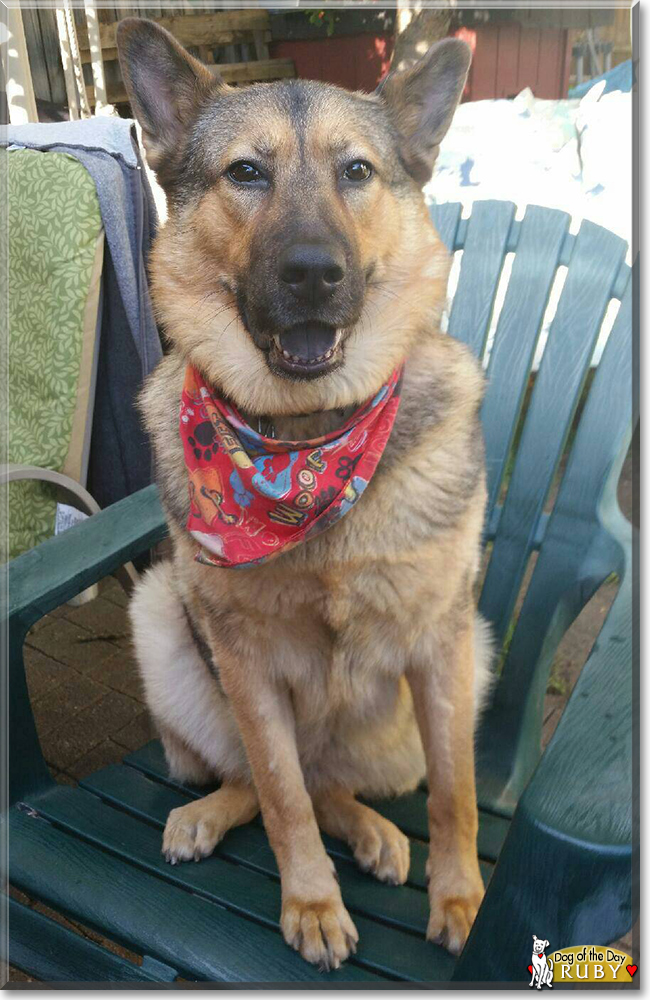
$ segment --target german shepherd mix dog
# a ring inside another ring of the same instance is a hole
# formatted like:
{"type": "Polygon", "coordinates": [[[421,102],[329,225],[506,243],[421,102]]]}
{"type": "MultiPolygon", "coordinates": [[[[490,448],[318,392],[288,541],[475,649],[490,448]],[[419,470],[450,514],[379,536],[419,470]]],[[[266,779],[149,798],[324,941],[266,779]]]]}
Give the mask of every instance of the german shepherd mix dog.
{"type": "Polygon", "coordinates": [[[308,962],[335,969],[354,951],[358,936],[318,829],[348,842],[360,866],[385,882],[403,884],[409,871],[409,840],[390,822],[356,799],[407,793],[428,777],[430,838],[428,938],[459,954],[481,902],[473,748],[475,718],[489,674],[487,637],[473,600],[485,499],[483,449],[478,413],[484,384],[479,366],[464,346],[438,331],[450,264],[420,194],[463,89],[470,60],[468,47],[453,38],[435,45],[414,68],[388,77],[376,94],[350,93],[331,85],[298,80],[231,89],[151,21],[125,19],[117,32],[123,75],[150,161],[167,195],[170,215],[155,244],[151,268],[153,301],[171,349],[147,383],[140,405],[155,446],[158,479],[173,541],[173,556],[146,573],[134,596],[130,613],[146,696],[174,778],[199,784],[221,779],[220,789],[169,814],[162,850],[172,864],[208,856],[229,829],[261,813],[282,877],[282,935],[308,962]]]}

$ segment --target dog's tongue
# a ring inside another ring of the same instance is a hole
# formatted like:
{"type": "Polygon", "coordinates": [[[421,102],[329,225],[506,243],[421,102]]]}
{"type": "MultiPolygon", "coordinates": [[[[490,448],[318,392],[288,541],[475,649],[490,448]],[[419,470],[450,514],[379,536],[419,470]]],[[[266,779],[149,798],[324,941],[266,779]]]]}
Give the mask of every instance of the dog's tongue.
{"type": "Polygon", "coordinates": [[[318,323],[308,323],[282,332],[279,336],[279,341],[281,349],[293,357],[302,361],[309,362],[321,357],[335,345],[337,332],[335,328],[318,323]]]}

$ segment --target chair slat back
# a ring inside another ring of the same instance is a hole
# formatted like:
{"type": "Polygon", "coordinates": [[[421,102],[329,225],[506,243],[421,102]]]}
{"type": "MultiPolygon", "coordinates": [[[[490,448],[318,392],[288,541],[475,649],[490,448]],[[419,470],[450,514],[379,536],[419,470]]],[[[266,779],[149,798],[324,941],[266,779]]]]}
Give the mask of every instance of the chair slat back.
{"type": "Polygon", "coordinates": [[[622,576],[629,560],[631,534],[617,504],[617,483],[632,435],[632,325],[633,285],[629,277],[621,306],[593,380],[553,509],[550,515],[538,557],[479,738],[481,804],[511,808],[527,782],[539,758],[545,693],[550,669],[561,638],[580,611],[613,570],[622,576]]]}
{"type": "Polygon", "coordinates": [[[507,248],[508,237],[516,207],[510,202],[476,202],[470,220],[460,220],[456,241],[462,241],[463,259],[457,289],[450,312],[448,333],[467,344],[478,356],[482,356],[491,318],[500,275],[507,248]]]}
{"type": "Polygon", "coordinates": [[[486,448],[489,500],[487,521],[493,544],[478,608],[491,623],[505,657],[482,728],[479,757],[479,793],[483,805],[510,812],[538,757],[544,695],[553,654],[564,631],[610,572],[621,567],[622,518],[616,500],[616,483],[631,433],[632,411],[631,335],[633,293],[624,240],[586,220],[576,236],[569,234],[567,214],[530,205],[522,221],[516,221],[510,203],[476,202],[469,220],[459,219],[453,234],[454,206],[431,206],[434,225],[439,211],[450,249],[464,251],[448,329],[483,358],[497,288],[506,254],[513,251],[514,259],[487,366],[488,384],[482,412],[486,448]],[[593,381],[551,515],[545,508],[587,380],[604,316],[612,299],[623,300],[593,381]],[[518,427],[554,279],[561,264],[568,270],[524,417],[518,427]],[[532,553],[540,551],[514,632],[513,615],[532,553]]]}
{"type": "Polygon", "coordinates": [[[457,248],[457,235],[461,217],[462,206],[458,203],[447,203],[443,204],[430,206],[430,211],[431,217],[440,238],[449,251],[452,252],[457,248]]]}
{"type": "MultiPolygon", "coordinates": [[[[585,221],[576,239],[566,279],[534,386],[495,540],[481,600],[481,610],[492,623],[499,641],[505,637],[531,552],[536,531],[575,413],[589,368],[601,326],[626,249],[624,240],[585,221]]],[[[504,371],[501,378],[508,379],[508,372],[504,371]]]]}
{"type": "Polygon", "coordinates": [[[488,510],[492,510],[499,493],[524,399],[550,293],[560,260],[560,255],[570,221],[569,216],[562,212],[531,207],[522,222],[506,298],[500,315],[487,369],[488,385],[482,411],[482,416],[488,462],[488,510]]]}

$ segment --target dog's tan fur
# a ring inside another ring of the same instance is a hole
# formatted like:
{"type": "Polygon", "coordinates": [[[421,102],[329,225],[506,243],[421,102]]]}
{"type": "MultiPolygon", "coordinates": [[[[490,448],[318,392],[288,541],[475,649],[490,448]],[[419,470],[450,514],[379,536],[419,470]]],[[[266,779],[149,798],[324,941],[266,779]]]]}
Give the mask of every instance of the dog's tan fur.
{"type": "Polygon", "coordinates": [[[149,708],[158,723],[172,773],[188,781],[222,778],[222,790],[171,814],[163,849],[172,861],[208,854],[230,826],[249,820],[259,804],[282,877],[282,933],[307,960],[337,968],[358,940],[317,827],[348,840],[361,866],[390,883],[406,881],[409,843],[394,825],[355,801],[355,795],[386,796],[413,790],[426,773],[429,781],[431,918],[427,936],[460,951],[483,894],[476,852],[477,816],[474,781],[473,726],[487,678],[486,642],[473,599],[485,496],[478,411],[484,384],[479,367],[464,347],[438,332],[449,264],[415,185],[407,190],[380,182],[344,202],[334,195],[330,178],[332,150],[342,144],[382,165],[382,150],[370,147],[346,94],[325,86],[317,92],[301,155],[312,167],[313,200],[302,211],[307,227],[318,212],[334,215],[362,262],[375,265],[359,321],[346,331],[345,362],[339,369],[315,381],[287,381],[272,373],[242,322],[232,290],[235,274],[245,270],[275,225],[299,184],[297,135],[270,87],[253,88],[240,132],[224,155],[225,161],[248,157],[251,146],[264,144],[276,167],[275,199],[263,216],[219,181],[194,198],[172,205],[169,222],[158,238],[152,265],[153,299],[172,349],[148,382],[141,407],[156,450],[157,470],[174,545],[171,560],[150,570],[136,592],[130,615],[149,708]],[[272,417],[278,438],[306,440],[342,424],[350,410],[370,398],[400,362],[406,361],[400,408],[386,451],[359,504],[330,530],[266,564],[237,571],[195,563],[195,544],[186,532],[187,476],[177,425],[180,390],[188,361],[250,416],[272,417]]]}

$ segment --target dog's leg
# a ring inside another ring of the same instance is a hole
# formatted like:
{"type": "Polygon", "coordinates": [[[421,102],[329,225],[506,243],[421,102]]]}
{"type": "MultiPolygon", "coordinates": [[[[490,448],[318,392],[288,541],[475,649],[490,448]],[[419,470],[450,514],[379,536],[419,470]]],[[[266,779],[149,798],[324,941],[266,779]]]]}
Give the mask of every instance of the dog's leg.
{"type": "Polygon", "coordinates": [[[241,784],[224,784],[220,789],[202,798],[172,810],[169,815],[164,832],[162,852],[168,862],[175,864],[182,861],[198,860],[211,854],[230,828],[249,822],[260,811],[256,793],[252,786],[241,784]]]}
{"type": "Polygon", "coordinates": [[[410,860],[410,847],[408,838],[391,822],[372,809],[356,801],[353,794],[343,789],[334,789],[312,796],[318,825],[330,835],[346,841],[352,849],[355,857],[362,870],[372,872],[378,879],[397,885],[405,882],[408,875],[410,860]]]}
{"type": "Polygon", "coordinates": [[[294,717],[289,690],[265,677],[262,671],[252,674],[222,648],[218,652],[221,680],[235,713],[251,766],[266,830],[278,864],[282,886],[281,928],[286,941],[307,960],[324,968],[337,968],[355,948],[358,937],[356,929],[343,904],[333,865],[323,846],[310,797],[306,789],[296,746],[294,717]]]}
{"type": "Polygon", "coordinates": [[[464,945],[480,904],[484,890],[478,863],[476,843],[478,824],[474,770],[474,742],[473,613],[464,609],[440,624],[434,649],[408,670],[408,677],[426,757],[429,792],[428,802],[430,845],[428,867],[431,914],[427,932],[427,939],[444,944],[453,954],[459,954],[464,945]]]}
{"type": "Polygon", "coordinates": [[[159,732],[170,774],[175,780],[196,785],[204,785],[216,781],[216,774],[199,755],[190,748],[175,734],[171,728],[157,721],[157,728],[159,732]]]}

